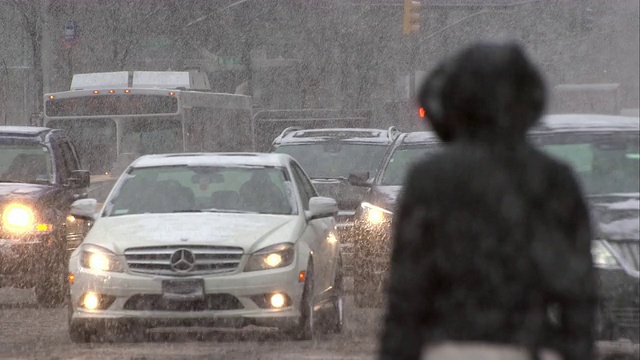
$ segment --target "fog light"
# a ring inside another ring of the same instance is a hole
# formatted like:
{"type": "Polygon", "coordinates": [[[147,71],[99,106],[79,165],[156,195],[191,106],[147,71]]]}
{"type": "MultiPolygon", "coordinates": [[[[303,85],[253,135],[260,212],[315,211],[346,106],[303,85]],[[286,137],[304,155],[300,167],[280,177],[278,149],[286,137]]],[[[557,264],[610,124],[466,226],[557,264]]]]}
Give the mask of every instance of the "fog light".
{"type": "Polygon", "coordinates": [[[88,310],[95,310],[99,307],[100,303],[99,295],[95,293],[91,292],[85,294],[84,298],[82,303],[84,308],[88,310]]]}
{"type": "Polygon", "coordinates": [[[278,293],[276,293],[272,295],[270,299],[271,306],[274,308],[282,308],[285,304],[285,298],[282,294],[278,293]]]}

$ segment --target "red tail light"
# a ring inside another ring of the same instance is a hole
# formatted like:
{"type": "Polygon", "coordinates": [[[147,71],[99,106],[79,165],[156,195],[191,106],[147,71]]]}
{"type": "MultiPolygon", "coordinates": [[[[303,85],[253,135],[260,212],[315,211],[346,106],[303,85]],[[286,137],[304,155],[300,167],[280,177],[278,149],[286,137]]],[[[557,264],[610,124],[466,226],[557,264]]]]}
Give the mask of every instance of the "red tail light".
{"type": "Polygon", "coordinates": [[[420,118],[425,118],[426,112],[425,114],[425,109],[422,107],[420,107],[419,110],[419,114],[420,118]]]}

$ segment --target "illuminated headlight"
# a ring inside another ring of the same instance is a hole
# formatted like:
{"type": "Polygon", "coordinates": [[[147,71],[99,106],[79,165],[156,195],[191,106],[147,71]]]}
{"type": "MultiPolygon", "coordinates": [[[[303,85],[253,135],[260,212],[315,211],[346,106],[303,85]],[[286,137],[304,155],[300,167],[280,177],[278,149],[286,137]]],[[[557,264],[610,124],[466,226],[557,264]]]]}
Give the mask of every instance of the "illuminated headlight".
{"type": "Polygon", "coordinates": [[[123,272],[124,270],[122,264],[114,253],[104,248],[92,245],[84,245],[81,252],[80,258],[81,266],[84,268],[96,271],[123,272]]]}
{"type": "Polygon", "coordinates": [[[591,250],[595,267],[612,268],[620,268],[620,265],[617,260],[613,255],[610,250],[603,241],[599,240],[593,240],[591,250]]]}
{"type": "Polygon", "coordinates": [[[283,243],[264,248],[252,254],[249,259],[244,271],[254,271],[272,269],[284,267],[290,265],[294,259],[294,245],[290,243],[283,243]]]}
{"type": "Polygon", "coordinates": [[[14,203],[6,206],[2,212],[2,227],[8,231],[14,233],[30,233],[34,232],[41,233],[46,233],[52,231],[52,226],[49,224],[41,224],[36,221],[36,214],[32,208],[23,204],[14,203]]]}
{"type": "Polygon", "coordinates": [[[367,222],[372,225],[377,225],[389,220],[392,216],[393,212],[374,205],[366,202],[362,202],[361,206],[363,210],[363,215],[367,222]]]}

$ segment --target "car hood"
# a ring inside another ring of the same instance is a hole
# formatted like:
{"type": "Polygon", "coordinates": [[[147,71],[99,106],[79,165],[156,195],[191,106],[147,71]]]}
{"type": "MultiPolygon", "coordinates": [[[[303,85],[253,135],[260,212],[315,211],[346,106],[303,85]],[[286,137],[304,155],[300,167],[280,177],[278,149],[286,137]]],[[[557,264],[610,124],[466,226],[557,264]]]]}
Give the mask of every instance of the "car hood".
{"type": "Polygon", "coordinates": [[[344,181],[337,179],[315,179],[311,181],[321,197],[322,196],[329,197],[335,199],[340,210],[354,210],[358,207],[366,193],[367,188],[353,186],[344,181]]]}
{"type": "Polygon", "coordinates": [[[22,183],[0,183],[0,202],[2,202],[13,199],[28,200],[36,200],[52,191],[53,187],[49,185],[22,183]]]}
{"type": "Polygon", "coordinates": [[[401,193],[402,187],[400,186],[375,186],[372,192],[370,202],[375,205],[391,211],[394,211],[396,204],[401,193]]]}
{"type": "Polygon", "coordinates": [[[249,253],[267,246],[284,242],[295,242],[301,230],[301,218],[295,215],[233,214],[225,213],[185,213],[181,214],[145,214],[107,217],[99,218],[89,232],[84,242],[105,247],[119,255],[129,248],[180,245],[234,246],[243,248],[245,253],[249,253]]]}

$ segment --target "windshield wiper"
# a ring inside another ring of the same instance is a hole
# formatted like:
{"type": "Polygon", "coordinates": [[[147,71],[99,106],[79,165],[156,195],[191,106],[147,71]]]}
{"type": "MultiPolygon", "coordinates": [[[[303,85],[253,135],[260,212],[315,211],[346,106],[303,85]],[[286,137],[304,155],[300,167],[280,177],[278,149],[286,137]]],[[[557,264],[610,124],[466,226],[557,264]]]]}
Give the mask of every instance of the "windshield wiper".
{"type": "Polygon", "coordinates": [[[210,209],[205,209],[199,210],[197,211],[206,212],[211,212],[230,213],[246,213],[257,214],[257,212],[252,211],[238,210],[224,209],[212,208],[208,208],[210,209]]]}
{"type": "Polygon", "coordinates": [[[311,180],[335,180],[348,181],[348,178],[343,176],[336,176],[334,177],[311,177],[311,180]]]}
{"type": "Polygon", "coordinates": [[[186,209],[184,210],[175,210],[171,212],[176,213],[181,213],[198,212],[203,212],[203,210],[193,209],[186,209]]]}

